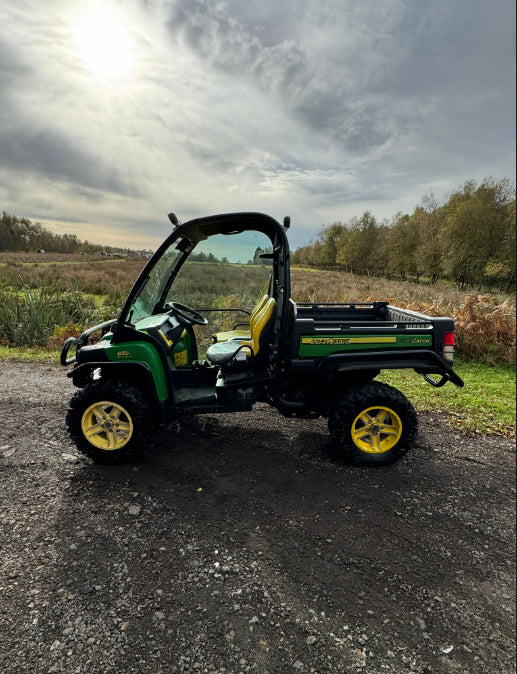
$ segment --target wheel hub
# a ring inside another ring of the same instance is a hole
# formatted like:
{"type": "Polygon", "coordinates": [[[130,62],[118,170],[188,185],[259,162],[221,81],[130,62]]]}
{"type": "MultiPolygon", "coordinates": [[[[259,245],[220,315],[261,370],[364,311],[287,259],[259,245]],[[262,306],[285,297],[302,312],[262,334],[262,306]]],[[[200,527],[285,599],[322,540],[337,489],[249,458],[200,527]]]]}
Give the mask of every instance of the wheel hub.
{"type": "Polygon", "coordinates": [[[400,417],[390,408],[382,406],[383,407],[371,407],[364,410],[358,414],[353,423],[351,429],[353,442],[361,451],[370,454],[379,454],[384,453],[392,449],[400,439],[403,429],[400,417]]]}
{"type": "Polygon", "coordinates": [[[94,446],[97,448],[109,451],[118,450],[128,443],[133,434],[133,422],[127,410],[119,404],[109,401],[102,401],[89,406],[84,413],[81,422],[81,428],[85,438],[94,446]]]}

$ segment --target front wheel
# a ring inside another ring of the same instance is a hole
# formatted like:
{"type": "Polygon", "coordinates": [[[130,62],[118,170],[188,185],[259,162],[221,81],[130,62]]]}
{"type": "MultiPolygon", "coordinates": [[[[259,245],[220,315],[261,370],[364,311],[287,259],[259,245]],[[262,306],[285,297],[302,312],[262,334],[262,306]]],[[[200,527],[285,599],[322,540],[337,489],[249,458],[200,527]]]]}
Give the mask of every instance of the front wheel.
{"type": "Polygon", "coordinates": [[[329,431],[332,439],[340,448],[348,459],[357,465],[370,466],[387,465],[394,462],[407,452],[415,440],[417,433],[417,415],[410,401],[398,390],[385,384],[373,382],[361,386],[348,389],[332,405],[329,416],[329,431]]]}
{"type": "Polygon", "coordinates": [[[69,432],[79,451],[99,463],[110,464],[121,463],[134,458],[149,435],[150,426],[149,422],[150,410],[148,400],[139,389],[122,381],[101,379],[88,385],[73,396],[66,420],[69,432]]]}

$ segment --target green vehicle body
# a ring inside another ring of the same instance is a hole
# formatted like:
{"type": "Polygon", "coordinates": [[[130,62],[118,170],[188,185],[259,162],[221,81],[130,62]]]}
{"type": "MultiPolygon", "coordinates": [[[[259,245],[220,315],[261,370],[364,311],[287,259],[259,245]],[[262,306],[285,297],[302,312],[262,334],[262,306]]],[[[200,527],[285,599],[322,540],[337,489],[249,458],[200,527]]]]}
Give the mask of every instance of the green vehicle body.
{"type": "MultiPolygon", "coordinates": [[[[397,393],[374,380],[383,369],[412,369],[434,386],[464,384],[453,369],[454,320],[447,318],[437,318],[391,306],[383,301],[364,303],[295,303],[291,296],[287,218],[282,225],[271,217],[258,213],[232,213],[196,219],[180,225],[171,213],[174,229],[140,273],[118,317],[65,342],[60,363],[71,367],[68,374],[79,389],[90,391],[73,400],[69,428],[81,451],[100,461],[124,460],[135,438],[120,440],[124,432],[112,436],[113,447],[104,447],[106,437],[96,438],[98,415],[93,400],[103,392],[101,383],[116,382],[116,392],[129,388],[144,399],[152,426],[175,421],[185,414],[249,411],[256,402],[267,402],[289,417],[328,417],[331,435],[345,446],[351,445],[357,463],[382,464],[395,460],[407,450],[415,433],[408,425],[417,427],[413,411],[397,393]],[[249,340],[235,338],[208,348],[206,360],[200,362],[194,324],[206,324],[205,311],[168,301],[180,270],[198,244],[218,235],[228,236],[257,231],[271,241],[271,277],[265,310],[257,308],[256,329],[249,340]],[[355,409],[360,411],[348,422],[347,410],[355,409]],[[96,343],[90,343],[93,335],[100,336],[96,343]]],[[[114,401],[123,428],[133,434],[134,420],[123,405],[114,401]]],[[[114,397],[113,386],[107,390],[114,397]]]]}

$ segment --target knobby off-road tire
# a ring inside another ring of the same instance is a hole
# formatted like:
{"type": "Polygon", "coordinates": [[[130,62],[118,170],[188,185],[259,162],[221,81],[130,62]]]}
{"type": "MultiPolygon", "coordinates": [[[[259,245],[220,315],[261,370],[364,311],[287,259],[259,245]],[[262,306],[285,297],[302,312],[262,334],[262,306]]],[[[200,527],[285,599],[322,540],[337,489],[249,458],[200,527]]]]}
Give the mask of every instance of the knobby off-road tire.
{"type": "Polygon", "coordinates": [[[151,414],[148,400],[141,390],[134,386],[119,380],[100,380],[91,383],[73,396],[66,420],[69,432],[79,451],[92,459],[97,463],[113,464],[126,462],[136,457],[140,449],[149,437],[151,430],[150,418],[151,414]]]}
{"type": "Polygon", "coordinates": [[[416,438],[418,426],[416,413],[411,403],[400,391],[383,383],[374,382],[348,389],[333,403],[329,416],[329,431],[333,442],[338,445],[346,458],[356,465],[369,466],[381,466],[390,464],[397,460],[409,450],[416,438]]]}

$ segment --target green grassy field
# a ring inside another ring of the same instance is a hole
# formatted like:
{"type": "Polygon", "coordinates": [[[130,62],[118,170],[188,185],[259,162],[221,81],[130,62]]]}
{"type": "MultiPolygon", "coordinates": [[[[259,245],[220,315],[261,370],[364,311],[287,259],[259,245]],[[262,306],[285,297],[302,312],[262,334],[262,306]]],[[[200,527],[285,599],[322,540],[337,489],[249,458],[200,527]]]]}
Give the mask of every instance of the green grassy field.
{"type": "Polygon", "coordinates": [[[455,369],[465,382],[464,388],[458,388],[450,384],[438,389],[432,388],[420,377],[412,371],[383,371],[379,379],[401,390],[413,403],[418,411],[447,412],[449,421],[460,429],[481,434],[494,434],[515,437],[516,407],[516,377],[514,368],[500,366],[490,367],[480,363],[456,364],[455,369]]]}

